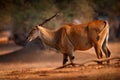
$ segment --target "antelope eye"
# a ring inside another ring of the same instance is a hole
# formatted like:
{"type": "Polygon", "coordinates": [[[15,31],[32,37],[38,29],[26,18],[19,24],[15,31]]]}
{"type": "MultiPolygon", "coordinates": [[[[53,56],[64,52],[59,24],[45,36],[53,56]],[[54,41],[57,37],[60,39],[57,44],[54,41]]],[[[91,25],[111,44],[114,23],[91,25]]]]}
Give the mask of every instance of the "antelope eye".
{"type": "Polygon", "coordinates": [[[36,30],[34,27],[33,30],[36,30]]]}

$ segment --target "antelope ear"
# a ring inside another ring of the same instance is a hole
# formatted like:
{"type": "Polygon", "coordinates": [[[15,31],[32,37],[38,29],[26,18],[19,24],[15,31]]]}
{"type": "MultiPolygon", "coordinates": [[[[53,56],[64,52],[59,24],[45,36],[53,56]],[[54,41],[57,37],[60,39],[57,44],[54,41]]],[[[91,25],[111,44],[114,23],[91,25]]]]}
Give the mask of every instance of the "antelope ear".
{"type": "Polygon", "coordinates": [[[37,25],[35,27],[36,29],[40,29],[41,26],[37,25]]]}
{"type": "Polygon", "coordinates": [[[37,27],[39,30],[42,26],[37,25],[37,27]]]}

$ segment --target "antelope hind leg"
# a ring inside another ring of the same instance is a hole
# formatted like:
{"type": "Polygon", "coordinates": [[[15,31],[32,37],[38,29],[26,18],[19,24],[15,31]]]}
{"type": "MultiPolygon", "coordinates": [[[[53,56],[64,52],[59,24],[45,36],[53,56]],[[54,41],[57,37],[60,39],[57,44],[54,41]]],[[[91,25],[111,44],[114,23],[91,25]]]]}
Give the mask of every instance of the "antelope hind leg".
{"type": "MultiPolygon", "coordinates": [[[[103,45],[102,47],[103,51],[105,54],[106,58],[109,58],[111,54],[111,52],[110,51],[106,45],[103,45]]],[[[111,63],[109,62],[111,61],[107,61],[107,64],[111,63]]]]}
{"type": "MultiPolygon", "coordinates": [[[[102,52],[102,51],[99,45],[96,45],[94,46],[96,54],[98,59],[101,59],[103,57],[102,52]]],[[[97,63],[100,64],[102,64],[102,62],[97,63]]]]}
{"type": "MultiPolygon", "coordinates": [[[[102,46],[102,49],[107,59],[108,58],[109,58],[111,54],[111,53],[107,45],[107,43],[106,39],[105,39],[102,46]]],[[[111,63],[109,62],[111,61],[107,61],[107,64],[111,63]]]]}

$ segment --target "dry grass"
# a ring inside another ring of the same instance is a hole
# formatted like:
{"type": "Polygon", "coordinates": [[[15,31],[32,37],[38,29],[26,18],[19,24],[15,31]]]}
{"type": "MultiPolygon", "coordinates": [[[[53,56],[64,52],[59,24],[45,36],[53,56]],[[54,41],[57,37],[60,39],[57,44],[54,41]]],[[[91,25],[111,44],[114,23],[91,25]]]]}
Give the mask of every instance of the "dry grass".
{"type": "MultiPolygon", "coordinates": [[[[15,55],[5,55],[4,58],[0,56],[0,80],[119,80],[120,78],[120,61],[117,59],[114,60],[113,58],[112,59],[110,64],[109,65],[103,64],[105,65],[99,65],[93,62],[87,63],[87,65],[75,66],[76,67],[68,66],[67,67],[60,69],[56,69],[56,68],[61,66],[62,64],[62,55],[58,53],[57,55],[56,52],[49,50],[41,51],[37,49],[28,50],[31,47],[20,50],[16,52],[13,52],[11,53],[15,55]],[[7,59],[8,58],[10,59],[7,59]],[[12,59],[13,58],[15,59],[12,59]],[[8,60],[10,61],[7,61],[8,60]]],[[[96,56],[94,52],[94,50],[93,48],[87,51],[76,51],[75,54],[76,57],[75,62],[76,63],[82,64],[87,61],[92,60],[96,60],[96,56]]],[[[112,56],[110,57],[114,57],[116,56],[119,57],[120,55],[120,43],[110,43],[110,49],[112,53],[112,56]]],[[[2,48],[4,47],[4,50],[12,49],[16,48],[17,49],[19,48],[17,46],[13,46],[7,45],[7,47],[3,46],[0,46],[2,48]]],[[[2,54],[1,52],[0,54],[2,54]]]]}

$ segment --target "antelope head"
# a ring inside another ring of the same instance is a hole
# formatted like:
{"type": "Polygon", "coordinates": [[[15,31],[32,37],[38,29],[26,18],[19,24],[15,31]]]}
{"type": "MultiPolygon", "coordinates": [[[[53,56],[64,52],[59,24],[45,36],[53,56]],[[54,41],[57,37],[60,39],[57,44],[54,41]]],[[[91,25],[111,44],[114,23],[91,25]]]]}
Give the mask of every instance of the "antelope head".
{"type": "Polygon", "coordinates": [[[35,26],[30,32],[27,38],[27,41],[31,41],[35,39],[39,36],[40,33],[39,26],[35,26]]]}

